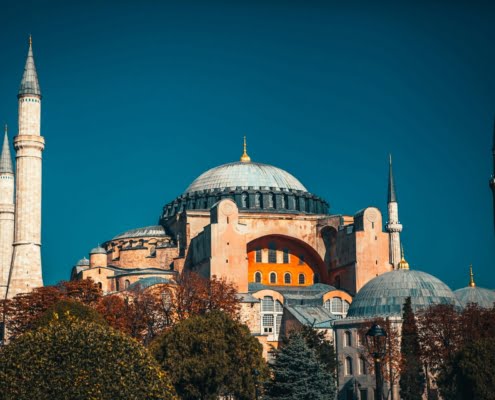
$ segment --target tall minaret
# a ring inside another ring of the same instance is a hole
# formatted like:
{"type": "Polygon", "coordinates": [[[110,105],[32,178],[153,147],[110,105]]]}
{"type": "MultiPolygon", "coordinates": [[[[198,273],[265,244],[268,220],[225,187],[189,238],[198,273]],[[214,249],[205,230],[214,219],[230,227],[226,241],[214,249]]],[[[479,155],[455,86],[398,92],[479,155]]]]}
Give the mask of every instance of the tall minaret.
{"type": "Polygon", "coordinates": [[[7,295],[8,299],[19,293],[28,292],[35,288],[43,285],[41,263],[41,188],[42,154],[44,147],[44,139],[40,134],[40,122],[41,94],[34,61],[32,47],[32,41],[30,36],[28,53],[23,75],[18,94],[18,117],[19,131],[14,140],[14,147],[16,151],[16,178],[15,219],[14,251],[7,295]]]}
{"type": "Polygon", "coordinates": [[[492,151],[493,167],[493,171],[489,184],[491,188],[493,196],[493,206],[494,226],[495,229],[495,121],[494,123],[493,138],[492,151]]]}
{"type": "Polygon", "coordinates": [[[401,259],[401,250],[400,233],[402,230],[402,226],[399,222],[398,213],[398,204],[394,181],[392,166],[392,158],[390,154],[389,159],[389,170],[388,193],[388,222],[385,229],[389,232],[389,252],[390,262],[393,266],[396,270],[401,259]]]}
{"type": "Polygon", "coordinates": [[[5,125],[5,132],[2,150],[0,157],[0,299],[4,299],[6,295],[13,250],[14,232],[14,212],[15,208],[14,201],[14,173],[9,142],[7,125],[5,125]]]}

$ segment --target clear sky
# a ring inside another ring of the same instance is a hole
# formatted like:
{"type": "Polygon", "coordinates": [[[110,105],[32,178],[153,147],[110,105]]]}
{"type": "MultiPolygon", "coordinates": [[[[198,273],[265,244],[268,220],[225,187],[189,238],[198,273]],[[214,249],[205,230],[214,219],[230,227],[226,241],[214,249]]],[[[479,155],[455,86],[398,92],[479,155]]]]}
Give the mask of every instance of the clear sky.
{"type": "Polygon", "coordinates": [[[371,204],[386,212],[388,154],[392,152],[406,255],[411,267],[434,274],[454,289],[467,285],[469,263],[473,263],[478,285],[495,289],[495,245],[491,194],[487,185],[492,169],[491,151],[495,108],[495,7],[493,2],[419,2],[204,1],[46,1],[3,1],[0,14],[0,120],[11,124],[11,135],[17,134],[17,93],[26,56],[28,34],[33,34],[34,52],[42,93],[42,133],[46,140],[43,165],[43,272],[46,285],[69,278],[71,267],[94,246],[130,228],[156,224],[163,205],[174,199],[204,170],[240,158],[244,133],[248,136],[248,151],[252,160],[272,164],[291,172],[312,192],[328,200],[332,213],[351,214],[371,204]]]}

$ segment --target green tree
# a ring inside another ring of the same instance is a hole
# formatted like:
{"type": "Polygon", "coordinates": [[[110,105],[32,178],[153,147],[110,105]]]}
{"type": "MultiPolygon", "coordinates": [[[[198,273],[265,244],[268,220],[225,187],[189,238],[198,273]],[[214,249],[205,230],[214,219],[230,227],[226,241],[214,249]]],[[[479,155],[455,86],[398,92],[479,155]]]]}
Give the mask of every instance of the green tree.
{"type": "Polygon", "coordinates": [[[485,338],[468,344],[460,351],[454,364],[454,372],[456,377],[458,390],[457,399],[488,400],[495,400],[495,338],[485,338]]]}
{"type": "Polygon", "coordinates": [[[403,319],[401,341],[401,353],[400,386],[400,391],[401,399],[406,400],[421,400],[425,389],[425,377],[421,360],[418,332],[415,316],[411,306],[411,298],[407,297],[403,309],[403,319]]]}
{"type": "Polygon", "coordinates": [[[35,327],[47,326],[52,322],[58,320],[58,321],[67,320],[73,318],[83,321],[93,322],[99,324],[107,326],[108,325],[103,316],[93,308],[83,304],[78,301],[70,300],[60,300],[45,311],[34,323],[35,327]]]}
{"type": "Polygon", "coordinates": [[[318,331],[312,326],[308,326],[304,325],[300,332],[309,348],[314,350],[320,362],[324,364],[328,372],[335,374],[338,364],[335,352],[334,347],[331,341],[327,340],[323,331],[318,331]]]}
{"type": "Polygon", "coordinates": [[[319,361],[318,357],[315,351],[309,348],[300,332],[291,335],[288,341],[277,353],[276,359],[272,369],[272,379],[266,384],[266,394],[265,398],[269,400],[330,400],[335,398],[335,392],[329,384],[333,379],[332,375],[328,372],[325,365],[319,361]]]}
{"type": "Polygon", "coordinates": [[[178,394],[185,400],[215,400],[221,395],[240,400],[251,400],[255,398],[257,382],[262,380],[266,374],[266,365],[262,357],[262,348],[257,339],[252,336],[246,326],[230,318],[223,312],[216,311],[198,316],[194,316],[180,322],[156,340],[151,346],[153,352],[165,371],[169,374],[178,394]]]}
{"type": "Polygon", "coordinates": [[[0,350],[0,399],[5,400],[43,399],[72,400],[100,399],[105,400],[124,399],[171,400],[177,398],[169,379],[146,349],[136,341],[113,329],[99,324],[69,317],[56,318],[47,325],[25,333],[0,350]]]}

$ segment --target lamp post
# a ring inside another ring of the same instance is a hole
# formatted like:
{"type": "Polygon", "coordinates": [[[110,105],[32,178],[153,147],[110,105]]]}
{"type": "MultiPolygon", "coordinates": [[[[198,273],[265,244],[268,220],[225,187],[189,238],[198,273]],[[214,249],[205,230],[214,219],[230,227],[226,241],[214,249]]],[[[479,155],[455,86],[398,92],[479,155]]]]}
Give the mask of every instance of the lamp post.
{"type": "Polygon", "coordinates": [[[376,323],[375,322],[366,334],[367,345],[371,352],[374,360],[375,366],[376,388],[376,396],[377,400],[382,400],[382,394],[383,388],[381,368],[382,359],[385,355],[387,334],[385,330],[376,323]]]}

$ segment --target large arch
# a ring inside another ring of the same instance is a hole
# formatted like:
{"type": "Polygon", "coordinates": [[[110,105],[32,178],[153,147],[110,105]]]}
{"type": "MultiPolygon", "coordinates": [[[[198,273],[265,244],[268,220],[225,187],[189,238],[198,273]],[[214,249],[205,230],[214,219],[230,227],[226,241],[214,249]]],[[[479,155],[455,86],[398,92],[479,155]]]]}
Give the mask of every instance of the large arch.
{"type": "Polygon", "coordinates": [[[305,242],[297,238],[279,234],[262,235],[252,240],[247,244],[248,268],[248,278],[249,282],[254,282],[255,272],[261,272],[262,278],[262,284],[266,285],[281,286],[306,286],[317,282],[328,283],[328,275],[327,268],[324,261],[312,246],[305,242]],[[285,274],[291,274],[291,282],[286,284],[284,278],[285,274]],[[277,276],[277,282],[270,281],[270,274],[274,272],[277,276]],[[304,284],[299,284],[299,274],[304,274],[304,284]],[[274,256],[274,249],[276,253],[274,256]]]}

